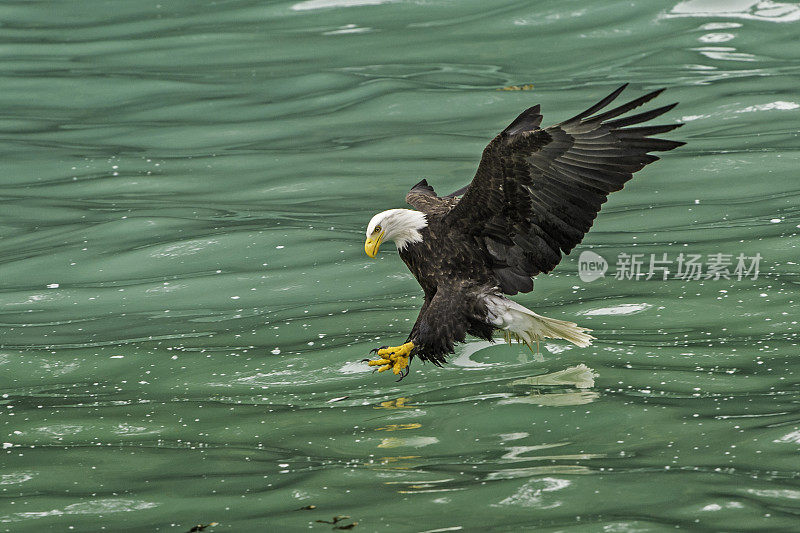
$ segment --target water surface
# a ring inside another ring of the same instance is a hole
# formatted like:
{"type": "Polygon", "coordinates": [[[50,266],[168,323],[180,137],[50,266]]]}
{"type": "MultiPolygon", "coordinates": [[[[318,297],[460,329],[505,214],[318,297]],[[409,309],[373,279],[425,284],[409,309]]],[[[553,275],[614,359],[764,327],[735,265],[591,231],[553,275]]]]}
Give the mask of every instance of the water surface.
{"type": "Polygon", "coordinates": [[[194,524],[220,523],[207,531],[329,531],[337,514],[356,531],[796,531],[800,512],[798,378],[798,97],[800,4],[756,1],[589,2],[322,0],[286,2],[26,2],[1,5],[0,147],[0,371],[3,417],[0,531],[188,531],[194,524]],[[630,97],[668,86],[661,103],[682,102],[664,120],[687,123],[670,137],[688,142],[645,170],[606,204],[590,235],[553,273],[536,279],[536,292],[515,299],[538,312],[593,328],[598,341],[585,350],[554,341],[541,344],[542,362],[521,346],[469,341],[442,369],[416,362],[401,384],[358,363],[372,347],[403,342],[421,304],[421,291],[391,247],[385,245],[375,261],[363,254],[363,230],[373,213],[402,205],[406,190],[424,176],[443,194],[470,181],[483,146],[524,108],[540,102],[547,125],[572,116],[626,81],[630,97]],[[620,253],[675,260],[681,255],[761,257],[758,277],[616,279],[620,253]],[[596,252],[610,263],[605,277],[586,283],[577,276],[581,251],[596,252]]]}

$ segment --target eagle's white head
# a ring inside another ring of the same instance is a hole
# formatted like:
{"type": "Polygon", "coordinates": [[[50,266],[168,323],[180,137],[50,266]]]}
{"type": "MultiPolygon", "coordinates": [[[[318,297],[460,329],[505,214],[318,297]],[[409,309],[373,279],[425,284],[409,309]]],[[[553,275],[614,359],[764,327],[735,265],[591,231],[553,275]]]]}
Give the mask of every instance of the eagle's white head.
{"type": "Polygon", "coordinates": [[[381,244],[385,240],[393,240],[399,250],[403,250],[407,245],[422,241],[421,229],[427,226],[426,214],[418,211],[406,209],[392,209],[377,214],[370,220],[366,232],[365,252],[370,257],[375,257],[381,244]]]}

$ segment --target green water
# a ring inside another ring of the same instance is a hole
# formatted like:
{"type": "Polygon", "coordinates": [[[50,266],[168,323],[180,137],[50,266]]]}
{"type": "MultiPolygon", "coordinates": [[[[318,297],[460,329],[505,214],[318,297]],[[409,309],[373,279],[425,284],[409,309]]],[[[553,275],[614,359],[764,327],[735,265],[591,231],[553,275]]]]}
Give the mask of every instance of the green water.
{"type": "Polygon", "coordinates": [[[83,1],[0,4],[0,170],[0,375],[1,393],[0,532],[188,531],[194,524],[220,523],[206,531],[332,531],[332,516],[347,515],[354,531],[800,531],[800,415],[797,360],[800,96],[800,4],[746,0],[595,2],[316,0],[287,2],[83,1]],[[421,291],[389,243],[373,261],[363,254],[364,227],[375,212],[402,206],[406,190],[424,176],[444,194],[470,181],[483,146],[524,108],[540,102],[548,125],[577,113],[625,81],[631,97],[665,85],[661,103],[682,102],[664,120],[687,122],[668,137],[688,142],[642,172],[607,203],[590,235],[552,274],[537,279],[535,292],[514,299],[540,313],[594,328],[595,345],[582,350],[557,341],[542,344],[543,363],[520,346],[469,341],[444,369],[416,362],[400,384],[357,363],[375,346],[404,342],[421,302],[421,291]],[[615,279],[620,253],[675,260],[679,254],[761,256],[758,279],[615,279]],[[610,263],[605,277],[588,283],[578,277],[578,254],[591,249],[610,263]],[[526,84],[531,91],[497,91],[504,86],[526,84]]]}

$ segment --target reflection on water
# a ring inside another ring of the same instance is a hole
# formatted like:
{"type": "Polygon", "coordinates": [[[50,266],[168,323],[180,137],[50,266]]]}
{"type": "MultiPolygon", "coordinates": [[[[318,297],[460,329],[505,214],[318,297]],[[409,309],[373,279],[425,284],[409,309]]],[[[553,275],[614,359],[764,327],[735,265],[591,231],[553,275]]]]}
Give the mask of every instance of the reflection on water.
{"type": "Polygon", "coordinates": [[[376,446],[380,448],[390,448],[407,447],[418,448],[438,443],[440,441],[435,437],[415,436],[417,437],[390,437],[382,439],[381,443],[376,446]]]}
{"type": "Polygon", "coordinates": [[[758,0],[688,0],[679,3],[670,10],[670,15],[677,16],[738,18],[753,20],[786,23],[800,21],[800,8],[797,4],[758,0]]]}
{"type": "Polygon", "coordinates": [[[551,407],[581,405],[589,403],[601,397],[599,392],[583,390],[593,387],[598,376],[595,372],[584,364],[547,374],[514,380],[509,385],[525,392],[525,394],[502,399],[497,404],[506,405],[516,403],[525,403],[551,407]],[[558,387],[554,390],[547,390],[546,387],[558,387]]]}
{"type": "Polygon", "coordinates": [[[493,505],[498,506],[505,506],[532,507],[542,509],[547,509],[560,506],[564,503],[548,493],[565,489],[572,484],[569,480],[550,477],[543,477],[539,479],[528,481],[518,489],[515,493],[508,497],[493,505]]]}
{"type": "Polygon", "coordinates": [[[550,393],[543,395],[536,391],[527,395],[504,399],[498,402],[500,405],[504,405],[516,403],[524,403],[555,407],[556,406],[569,406],[587,404],[599,398],[600,394],[595,392],[579,391],[572,392],[550,393]]]}
{"type": "Polygon", "coordinates": [[[595,380],[598,376],[593,370],[584,364],[583,364],[547,374],[512,381],[510,386],[573,386],[579,389],[582,389],[594,387],[595,380]]]}
{"type": "Polygon", "coordinates": [[[61,509],[55,509],[44,511],[39,511],[16,513],[10,515],[0,516],[0,523],[11,523],[31,519],[36,519],[48,517],[56,517],[66,515],[97,515],[101,516],[105,514],[136,511],[151,509],[157,506],[158,503],[125,499],[105,499],[103,500],[92,500],[68,505],[61,509]]]}

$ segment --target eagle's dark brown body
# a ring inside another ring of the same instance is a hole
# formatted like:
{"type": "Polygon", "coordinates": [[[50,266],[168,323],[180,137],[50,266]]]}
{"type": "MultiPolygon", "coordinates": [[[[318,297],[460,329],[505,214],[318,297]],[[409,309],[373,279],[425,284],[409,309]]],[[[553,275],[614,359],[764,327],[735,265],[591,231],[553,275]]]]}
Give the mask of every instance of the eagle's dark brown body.
{"type": "Polygon", "coordinates": [[[497,279],[486,260],[487,252],[475,253],[482,245],[472,236],[448,231],[441,215],[432,214],[427,217],[428,226],[420,230],[422,241],[407,246],[400,252],[400,256],[424,290],[425,298],[422,309],[409,337],[420,342],[426,348],[416,353],[422,360],[430,360],[436,364],[445,363],[444,356],[453,352],[454,342],[464,342],[467,333],[487,340],[491,339],[494,327],[487,322],[487,310],[482,298],[498,285],[497,279]],[[435,320],[436,316],[449,318],[446,320],[435,320]],[[447,237],[443,242],[442,235],[447,237]]]}

